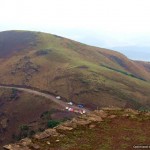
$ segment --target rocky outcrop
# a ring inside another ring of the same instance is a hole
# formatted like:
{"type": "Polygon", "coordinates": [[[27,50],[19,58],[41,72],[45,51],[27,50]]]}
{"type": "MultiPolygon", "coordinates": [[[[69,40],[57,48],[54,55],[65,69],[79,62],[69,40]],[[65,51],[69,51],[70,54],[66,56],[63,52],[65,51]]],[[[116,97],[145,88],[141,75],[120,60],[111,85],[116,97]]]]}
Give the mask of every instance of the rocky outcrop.
{"type": "Polygon", "coordinates": [[[34,138],[39,140],[42,139],[52,136],[57,136],[60,134],[55,130],[57,129],[48,129],[44,131],[44,132],[36,134],[34,137],[34,138]]]}
{"type": "Polygon", "coordinates": [[[125,109],[126,114],[127,113],[131,113],[135,115],[138,115],[139,113],[139,111],[128,108],[129,109],[125,109]]]}
{"type": "MultiPolygon", "coordinates": [[[[36,149],[40,149],[40,146],[34,143],[34,139],[36,140],[40,140],[45,139],[51,137],[58,137],[65,136],[62,133],[62,131],[67,132],[65,131],[70,131],[75,129],[79,126],[82,126],[89,125],[93,122],[99,122],[103,121],[103,118],[107,117],[107,113],[105,111],[101,110],[95,110],[97,111],[80,116],[76,118],[74,118],[70,121],[67,121],[60,125],[52,129],[48,129],[43,132],[35,134],[32,139],[28,139],[28,138],[22,140],[15,144],[11,144],[4,146],[4,149],[9,150],[25,150],[36,149]]],[[[90,125],[89,128],[93,128],[94,126],[90,125]]],[[[56,142],[60,141],[57,138],[56,142]]],[[[48,140],[47,142],[50,144],[50,143],[48,140]]]]}
{"type": "MultiPolygon", "coordinates": [[[[117,108],[106,108],[102,110],[96,110],[90,113],[88,113],[72,119],[71,121],[67,121],[56,127],[52,129],[48,129],[43,132],[39,133],[38,133],[31,138],[32,139],[26,138],[24,139],[15,144],[11,144],[4,146],[4,149],[9,150],[25,150],[42,149],[41,145],[38,145],[38,143],[40,143],[40,140],[45,140],[46,138],[46,144],[49,145],[52,143],[47,139],[51,138],[55,138],[55,143],[59,142],[59,138],[66,135],[64,134],[67,132],[72,132],[70,131],[75,130],[79,127],[85,126],[92,130],[92,129],[96,127],[96,125],[95,123],[104,121],[106,119],[114,119],[117,117],[128,117],[132,116],[139,117],[137,116],[141,113],[140,112],[130,109],[125,109],[125,110],[117,108]],[[35,142],[36,141],[37,141],[39,142],[35,142]]],[[[145,113],[145,115],[149,115],[149,113],[145,113]]]]}
{"type": "Polygon", "coordinates": [[[67,130],[70,131],[74,129],[72,127],[68,127],[64,125],[60,125],[55,129],[60,130],[62,130],[65,131],[67,130]]]}
{"type": "Polygon", "coordinates": [[[23,139],[16,144],[11,144],[4,146],[4,149],[9,150],[31,150],[28,146],[32,143],[31,139],[27,138],[23,139]]]}

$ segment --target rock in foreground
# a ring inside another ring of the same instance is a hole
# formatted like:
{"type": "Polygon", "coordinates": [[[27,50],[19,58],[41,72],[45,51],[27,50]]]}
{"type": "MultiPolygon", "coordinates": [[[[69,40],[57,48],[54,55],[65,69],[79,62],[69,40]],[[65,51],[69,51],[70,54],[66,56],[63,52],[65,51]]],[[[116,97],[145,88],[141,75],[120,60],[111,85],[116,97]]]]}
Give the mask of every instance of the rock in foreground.
{"type": "Polygon", "coordinates": [[[22,140],[15,144],[11,144],[4,146],[4,149],[9,150],[33,150],[37,149],[42,150],[48,150],[53,149],[58,150],[63,149],[67,150],[74,149],[78,150],[83,149],[89,150],[94,149],[94,150],[99,149],[108,149],[116,150],[123,149],[128,150],[133,149],[133,145],[135,145],[138,143],[145,144],[150,143],[150,138],[149,140],[150,132],[150,115],[145,112],[141,112],[129,109],[116,109],[109,109],[97,110],[92,112],[85,115],[85,114],[76,118],[74,118],[70,121],[65,122],[58,126],[52,129],[48,129],[43,132],[35,134],[31,139],[27,138],[22,140]]]}

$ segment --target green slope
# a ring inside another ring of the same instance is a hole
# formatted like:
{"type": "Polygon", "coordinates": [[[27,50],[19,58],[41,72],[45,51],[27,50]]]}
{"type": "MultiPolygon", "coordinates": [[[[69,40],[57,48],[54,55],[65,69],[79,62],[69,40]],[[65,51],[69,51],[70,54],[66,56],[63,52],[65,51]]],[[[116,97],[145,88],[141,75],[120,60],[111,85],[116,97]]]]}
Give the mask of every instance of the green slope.
{"type": "Polygon", "coordinates": [[[117,52],[105,49],[90,46],[58,36],[50,34],[38,32],[18,31],[8,31],[0,33],[0,71],[0,83],[6,84],[23,85],[31,86],[57,94],[65,97],[68,101],[72,100],[76,103],[82,103],[93,109],[104,106],[108,106],[131,107],[137,109],[150,109],[150,104],[149,98],[150,96],[150,86],[149,82],[150,78],[150,73],[147,68],[150,66],[145,65],[145,66],[129,59],[123,55],[117,52]]]}

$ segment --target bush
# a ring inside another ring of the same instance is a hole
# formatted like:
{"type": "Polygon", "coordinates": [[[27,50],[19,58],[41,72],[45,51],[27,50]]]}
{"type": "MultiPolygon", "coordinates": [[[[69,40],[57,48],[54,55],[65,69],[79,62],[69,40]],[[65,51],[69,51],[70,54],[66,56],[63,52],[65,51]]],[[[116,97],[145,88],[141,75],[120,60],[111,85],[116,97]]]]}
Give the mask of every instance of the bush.
{"type": "Polygon", "coordinates": [[[25,131],[29,130],[29,127],[26,125],[21,125],[20,128],[21,131],[25,131]]]}
{"type": "Polygon", "coordinates": [[[29,137],[33,136],[35,133],[35,132],[36,131],[32,130],[30,131],[29,132],[29,137]]]}
{"type": "Polygon", "coordinates": [[[59,123],[60,125],[60,121],[53,120],[49,120],[47,124],[48,127],[51,128],[52,128],[58,125],[59,123]]]}

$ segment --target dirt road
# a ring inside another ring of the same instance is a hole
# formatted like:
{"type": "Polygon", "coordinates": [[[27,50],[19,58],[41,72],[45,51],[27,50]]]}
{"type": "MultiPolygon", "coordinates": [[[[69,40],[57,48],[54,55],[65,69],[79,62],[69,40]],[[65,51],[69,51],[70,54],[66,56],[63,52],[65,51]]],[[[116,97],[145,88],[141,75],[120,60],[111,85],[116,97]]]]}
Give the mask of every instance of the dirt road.
{"type": "Polygon", "coordinates": [[[61,106],[62,106],[63,109],[67,108],[65,107],[73,108],[74,111],[77,112],[81,113],[82,112],[85,110],[87,112],[89,112],[89,110],[85,108],[79,108],[78,106],[74,105],[68,105],[67,102],[61,101],[63,100],[59,100],[53,95],[49,94],[38,91],[32,89],[20,87],[13,85],[14,86],[6,85],[0,85],[0,88],[10,89],[14,89],[27,92],[32,94],[41,96],[51,100],[52,101],[56,103],[61,106]]]}

